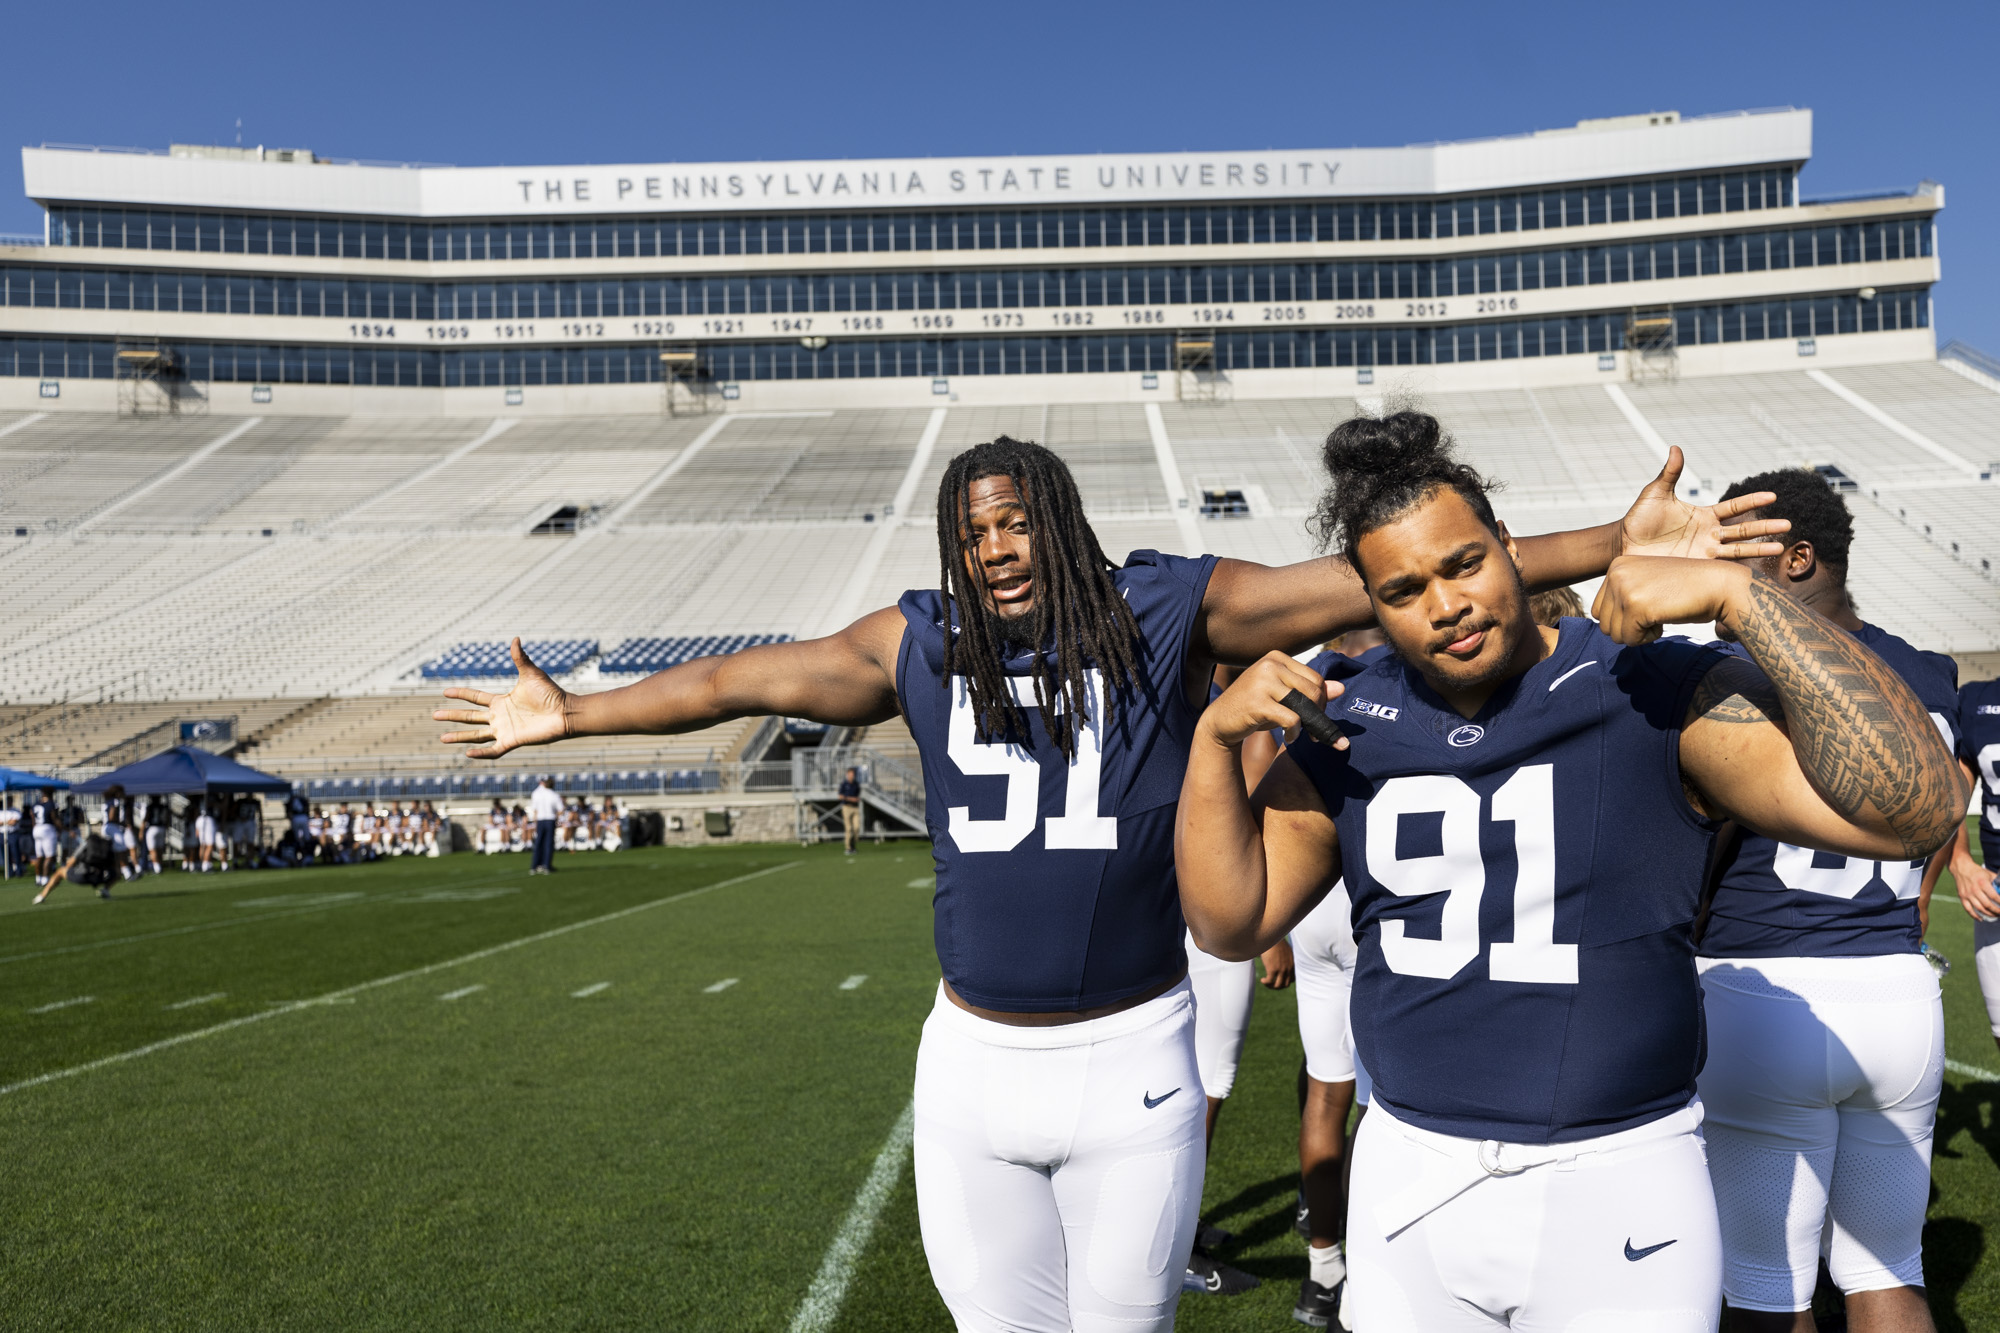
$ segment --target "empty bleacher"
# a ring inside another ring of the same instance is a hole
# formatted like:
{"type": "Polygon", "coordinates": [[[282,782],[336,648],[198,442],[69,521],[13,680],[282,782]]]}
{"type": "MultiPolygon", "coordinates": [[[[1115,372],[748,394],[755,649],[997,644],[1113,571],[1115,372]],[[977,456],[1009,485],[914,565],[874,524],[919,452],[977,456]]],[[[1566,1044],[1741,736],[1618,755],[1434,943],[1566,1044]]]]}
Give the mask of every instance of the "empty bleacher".
{"type": "MultiPolygon", "coordinates": [[[[39,771],[69,768],[116,749],[120,743],[175,721],[236,719],[235,736],[244,739],[296,712],[308,701],[300,699],[256,699],[166,702],[125,701],[13,707],[0,714],[0,765],[39,771]]],[[[164,738],[159,749],[177,743],[177,738],[164,738]]]]}
{"type": "MultiPolygon", "coordinates": [[[[0,645],[0,707],[113,697],[172,707],[327,697],[397,708],[452,645],[524,639],[596,641],[809,636],[937,581],[934,491],[952,455],[999,433],[1048,443],[1071,463],[1103,545],[1113,560],[1143,546],[1181,552],[1189,516],[1172,510],[1144,406],[1128,404],[947,407],[926,467],[907,476],[935,407],[647,418],[190,418],[135,421],[84,413],[19,414],[0,420],[0,574],[12,591],[12,631],[0,645]],[[585,516],[573,535],[531,536],[528,529],[561,505],[585,516]],[[906,478],[913,490],[906,514],[886,512],[906,478]]],[[[1690,479],[1709,495],[1746,473],[1799,463],[1835,465],[1857,482],[1854,586],[1868,615],[1927,647],[2000,652],[2000,542],[1991,520],[1996,483],[1975,474],[2000,458],[2000,394],[1931,363],[1832,368],[1829,379],[1976,468],[1972,473],[1872,416],[1805,371],[1616,384],[1654,433],[1689,453],[1690,479]]],[[[1436,394],[1429,402],[1476,464],[1503,482],[1496,508],[1521,535],[1614,519],[1660,464],[1655,448],[1601,385],[1436,394]]],[[[1319,443],[1357,400],[1330,398],[1158,404],[1184,489],[1240,489],[1248,517],[1192,518],[1200,547],[1274,565],[1313,553],[1303,522],[1320,493],[1319,443]]],[[[355,728],[285,753],[428,753],[435,740],[410,728],[383,739],[338,709],[355,728]]],[[[61,754],[79,758],[122,739],[109,715],[61,754]]],[[[583,663],[583,688],[595,688],[608,663],[583,663]]]]}

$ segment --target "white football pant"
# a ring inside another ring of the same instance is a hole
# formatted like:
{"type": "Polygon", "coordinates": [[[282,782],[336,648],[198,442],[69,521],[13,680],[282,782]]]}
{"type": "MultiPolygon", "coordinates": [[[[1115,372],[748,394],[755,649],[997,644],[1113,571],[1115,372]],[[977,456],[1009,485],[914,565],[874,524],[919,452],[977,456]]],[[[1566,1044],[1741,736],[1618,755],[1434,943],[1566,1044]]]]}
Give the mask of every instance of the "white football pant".
{"type": "Polygon", "coordinates": [[[1979,985],[1994,1036],[2000,1039],[2000,921],[1974,921],[1975,968],[1979,985]]]}
{"type": "Polygon", "coordinates": [[[1639,1128],[1566,1144],[1526,1145],[1445,1136],[1398,1121],[1379,1100],[1360,1124],[1355,1150],[1347,1238],[1348,1312],[1358,1333],[1489,1333],[1497,1327],[1551,1333],[1714,1333],[1720,1316],[1721,1245],[1701,1139],[1699,1102],[1639,1128]]]}
{"type": "Polygon", "coordinates": [[[1726,1255],[1724,1290],[1732,1308],[1791,1312],[1809,1308],[1822,1254],[1843,1293],[1923,1284],[1921,1234],[1928,1201],[1933,1127],[1943,1073],[1943,1015],[1936,975],[1920,954],[1871,957],[1701,960],[1709,1050],[1698,1085],[1708,1112],[1707,1136],[1726,1255]]]}
{"type": "Polygon", "coordinates": [[[1254,961],[1228,962],[1201,951],[1190,931],[1185,940],[1188,963],[1188,978],[1195,1000],[1194,1038],[1200,1081],[1206,1097],[1219,1100],[1229,1097],[1238,1068],[1253,1001],[1256,982],[1254,961]]]}
{"type": "Polygon", "coordinates": [[[1289,938],[1294,952],[1297,1013],[1308,1076],[1321,1083],[1342,1083],[1357,1079],[1350,1016],[1350,1003],[1357,952],[1351,921],[1351,904],[1343,884],[1337,882],[1320,902],[1294,928],[1289,938]]]}
{"type": "Polygon", "coordinates": [[[1053,1027],[1015,1027],[982,1019],[954,1005],[941,991],[924,1029],[916,1070],[914,1160],[922,1239],[933,1279],[959,1329],[967,1333],[1158,1333],[1170,1330],[1195,1232],[1205,1164],[1205,1105],[1194,1052],[1193,994],[1185,981],[1157,998],[1107,1017],[1053,1027]]]}

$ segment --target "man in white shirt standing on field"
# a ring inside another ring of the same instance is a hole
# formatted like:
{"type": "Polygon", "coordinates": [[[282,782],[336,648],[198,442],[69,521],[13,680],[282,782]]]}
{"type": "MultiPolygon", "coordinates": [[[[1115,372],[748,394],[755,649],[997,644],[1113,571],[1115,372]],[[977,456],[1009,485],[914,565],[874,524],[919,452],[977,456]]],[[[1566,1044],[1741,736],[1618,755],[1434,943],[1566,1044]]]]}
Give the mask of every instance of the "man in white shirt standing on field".
{"type": "Polygon", "coordinates": [[[556,823],[563,813],[564,804],[561,797],[554,792],[548,777],[543,776],[529,799],[530,811],[534,824],[533,860],[530,874],[550,874],[552,870],[556,823]]]}

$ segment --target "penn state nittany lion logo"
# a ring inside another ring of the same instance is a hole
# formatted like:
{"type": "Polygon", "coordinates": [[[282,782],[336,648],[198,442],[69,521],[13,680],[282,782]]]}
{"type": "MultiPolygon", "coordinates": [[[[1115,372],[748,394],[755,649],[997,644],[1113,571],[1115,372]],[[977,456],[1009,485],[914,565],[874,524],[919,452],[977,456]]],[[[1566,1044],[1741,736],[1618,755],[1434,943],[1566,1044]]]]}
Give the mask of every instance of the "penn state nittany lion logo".
{"type": "Polygon", "coordinates": [[[1471,746],[1479,742],[1485,734],[1483,727],[1473,724],[1467,724],[1457,728],[1448,734],[1447,741],[1452,747],[1463,748],[1471,746]]]}

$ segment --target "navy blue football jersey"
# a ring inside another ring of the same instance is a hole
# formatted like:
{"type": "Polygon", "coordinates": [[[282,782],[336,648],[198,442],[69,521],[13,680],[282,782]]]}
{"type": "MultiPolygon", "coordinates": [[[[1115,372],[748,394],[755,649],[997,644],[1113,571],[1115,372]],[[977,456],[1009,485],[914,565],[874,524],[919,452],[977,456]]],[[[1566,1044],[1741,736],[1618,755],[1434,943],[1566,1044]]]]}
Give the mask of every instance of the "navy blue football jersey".
{"type": "Polygon", "coordinates": [[[1979,778],[1981,854],[1984,865],[2000,869],[2000,679],[1967,684],[1958,694],[1957,720],[1960,732],[1959,757],[1972,767],[1979,778]]]}
{"type": "MultiPolygon", "coordinates": [[[[1705,957],[1812,957],[1861,956],[1917,952],[1923,939],[1917,902],[1926,861],[1872,861],[1783,843],[1745,830],[1727,866],[1721,867],[1700,952],[1705,957]]],[[[1956,751],[1956,663],[1941,654],[1919,650],[1876,626],[1866,625],[1856,635],[1910,686],[1944,736],[1948,747],[1956,751]]],[[[1739,645],[1716,643],[1716,649],[1747,657],[1739,645]]]]}
{"type": "Polygon", "coordinates": [[[1328,680],[1343,681],[1365,670],[1376,663],[1392,656],[1394,651],[1386,644],[1374,646],[1355,656],[1348,656],[1333,650],[1322,651],[1308,662],[1309,668],[1328,680]]]}
{"type": "Polygon", "coordinates": [[[48,800],[37,800],[30,808],[31,825],[36,828],[47,827],[54,827],[57,821],[57,809],[53,802],[48,800]]]}
{"type": "Polygon", "coordinates": [[[1289,749],[1335,819],[1359,948],[1350,1015],[1360,1059],[1393,1114],[1431,1130],[1462,1137],[1533,1143],[1574,1141],[1640,1125],[1688,1105],[1702,1058],[1702,1024],[1691,929],[1714,827],[1687,804],[1678,767],[1679,729],[1695,685],[1721,655],[1681,638],[1625,648],[1582,618],[1566,618],[1549,657],[1501,687],[1472,719],[1458,714],[1400,659],[1386,656],[1350,680],[1333,710],[1350,739],[1346,753],[1308,742],[1289,749]]]}
{"type": "MultiPolygon", "coordinates": [[[[1137,550],[1112,577],[1136,618],[1142,642],[1138,688],[1121,681],[1108,728],[1103,707],[1095,707],[1069,761],[1042,727],[1025,649],[1005,664],[1030,730],[1024,744],[980,741],[964,678],[943,675],[944,600],[936,590],[908,591],[899,603],[907,625],[897,668],[897,694],[921,756],[936,871],[934,934],[942,974],[959,996],[980,1007],[1011,1012],[1060,1012],[1111,1004],[1175,979],[1185,970],[1184,931],[1172,856],[1176,807],[1198,710],[1186,698],[1182,680],[1191,633],[1214,563],[1137,550]]],[[[1104,673],[1089,669],[1094,696],[1102,699],[1104,673]]]]}

